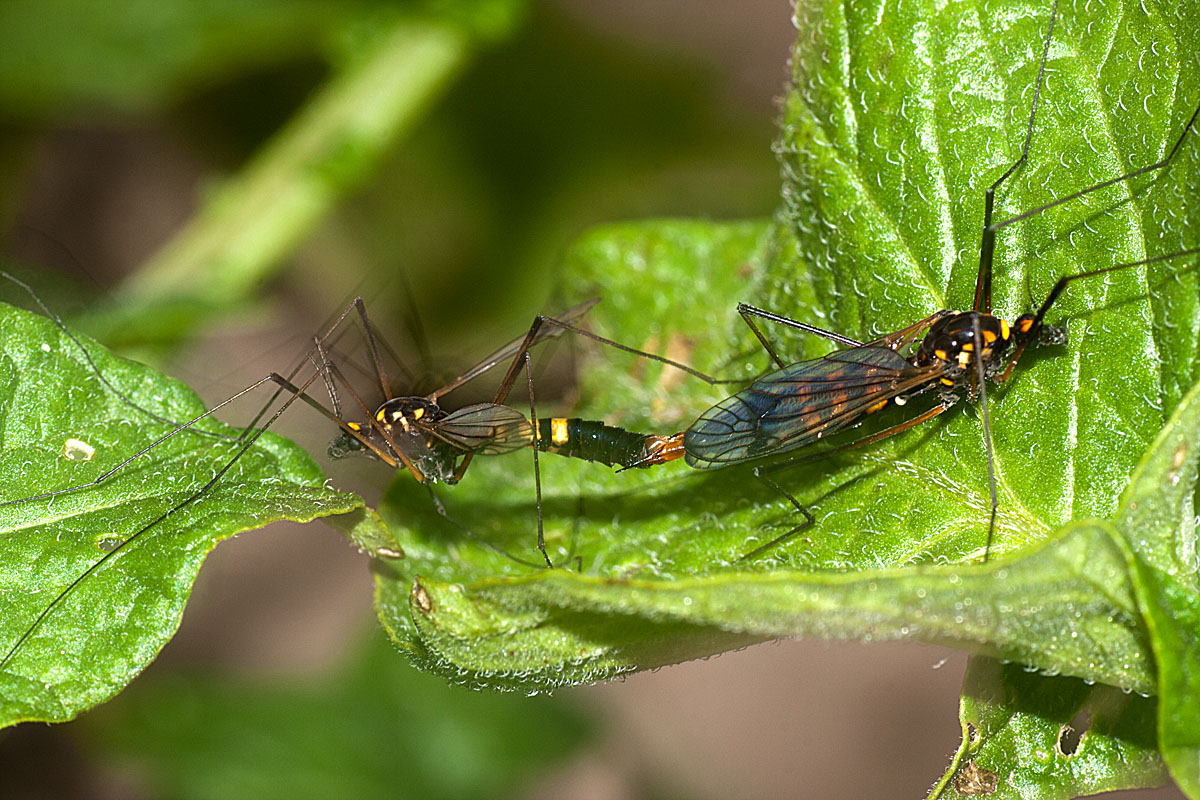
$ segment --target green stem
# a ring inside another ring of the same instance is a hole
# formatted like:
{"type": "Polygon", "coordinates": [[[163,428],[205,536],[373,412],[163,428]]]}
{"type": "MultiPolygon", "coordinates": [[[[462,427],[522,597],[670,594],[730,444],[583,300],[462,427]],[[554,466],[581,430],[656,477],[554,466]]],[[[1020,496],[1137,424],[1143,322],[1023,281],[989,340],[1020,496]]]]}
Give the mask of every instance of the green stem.
{"type": "Polygon", "coordinates": [[[320,219],[350,190],[367,178],[398,138],[410,131],[465,61],[471,41],[464,32],[445,26],[402,20],[373,39],[371,49],[345,67],[310,101],[238,175],[217,189],[182,231],[146,262],[122,288],[123,299],[135,308],[188,301],[218,307],[242,300],[274,270],[320,219]]]}

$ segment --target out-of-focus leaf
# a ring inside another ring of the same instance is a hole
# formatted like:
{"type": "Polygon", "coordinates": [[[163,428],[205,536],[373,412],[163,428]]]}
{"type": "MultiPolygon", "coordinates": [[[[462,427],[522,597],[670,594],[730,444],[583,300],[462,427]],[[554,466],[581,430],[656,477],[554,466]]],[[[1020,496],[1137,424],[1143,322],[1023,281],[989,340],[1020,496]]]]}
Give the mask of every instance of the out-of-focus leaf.
{"type": "Polygon", "coordinates": [[[440,20],[476,35],[496,38],[511,29],[524,4],[510,0],[473,0],[469,2],[409,2],[402,7],[368,0],[219,0],[202,3],[138,0],[123,3],[118,9],[81,0],[13,0],[0,5],[0,105],[9,116],[41,116],[79,105],[106,105],[138,110],[176,100],[181,94],[248,71],[314,55],[325,49],[337,59],[350,55],[365,36],[348,35],[343,43],[331,39],[331,32],[358,30],[362,35],[386,22],[383,18],[402,12],[409,20],[440,20]]]}
{"type": "Polygon", "coordinates": [[[298,3],[263,0],[203,3],[138,1],[122,3],[120,9],[79,0],[15,0],[0,7],[0,104],[8,115],[40,116],[79,104],[103,104],[137,109],[174,99],[183,90],[221,79],[240,70],[266,66],[287,58],[312,54],[332,27],[363,11],[368,4],[308,0],[298,3]]]}
{"type": "Polygon", "coordinates": [[[235,177],[211,193],[203,207],[175,237],[137,271],[121,291],[119,303],[104,314],[96,314],[87,326],[108,342],[115,338],[175,342],[213,313],[245,299],[350,189],[364,180],[400,137],[411,129],[468,57],[472,43],[464,32],[447,25],[403,19],[391,20],[362,39],[362,48],[272,139],[235,177]]]}
{"type": "Polygon", "coordinates": [[[121,764],[142,776],[159,795],[189,800],[255,798],[382,798],[405,797],[466,799],[509,797],[536,775],[549,771],[580,746],[587,734],[583,721],[564,704],[546,699],[490,695],[448,687],[439,679],[417,673],[378,635],[355,664],[315,681],[295,678],[267,682],[221,676],[175,675],[143,684],[85,721],[107,763],[121,764]]]}

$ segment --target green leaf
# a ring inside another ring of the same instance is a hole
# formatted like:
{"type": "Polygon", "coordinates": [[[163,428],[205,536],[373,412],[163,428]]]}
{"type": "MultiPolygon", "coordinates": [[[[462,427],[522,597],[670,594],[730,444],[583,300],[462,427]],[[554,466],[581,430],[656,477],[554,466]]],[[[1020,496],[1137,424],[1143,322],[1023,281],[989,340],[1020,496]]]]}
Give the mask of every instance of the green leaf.
{"type": "Polygon", "coordinates": [[[352,798],[419,797],[428,800],[508,797],[577,751],[589,734],[578,712],[548,699],[484,694],[451,687],[433,676],[420,674],[398,657],[380,634],[365,648],[356,648],[356,660],[315,680],[305,678],[240,679],[231,675],[179,674],[140,681],[125,696],[83,720],[86,732],[108,765],[118,764],[145,777],[157,797],[234,800],[241,798],[352,798]]]}
{"type": "MultiPolygon", "coordinates": [[[[186,430],[162,443],[100,485],[48,498],[0,506],[0,594],[5,598],[0,623],[0,726],[25,720],[64,721],[116,694],[151,661],[177,628],[195,576],[206,554],[221,540],[279,519],[305,520],[356,511],[362,538],[383,536],[356,496],[326,488],[321,472],[303,450],[267,433],[201,498],[181,506],[230,461],[239,443],[186,430]],[[120,544],[149,524],[145,533],[127,545],[120,544]]],[[[0,498],[8,502],[89,482],[174,428],[130,406],[102,383],[96,371],[142,408],[166,419],[185,421],[205,411],[198,398],[186,387],[141,365],[112,356],[89,339],[73,340],[50,319],[0,304],[0,498]]],[[[239,432],[207,418],[196,427],[227,435],[239,432]]]]}
{"type": "Polygon", "coordinates": [[[1190,798],[1200,797],[1200,662],[1200,650],[1195,637],[1200,628],[1200,599],[1194,581],[1187,585],[1171,576],[1154,570],[1138,559],[1137,565],[1139,594],[1155,651],[1160,697],[1157,729],[1159,746],[1173,778],[1190,798]]]}
{"type": "Polygon", "coordinates": [[[1009,798],[1063,798],[1160,784],[1167,775],[1156,745],[1153,722],[1159,702],[1100,684],[1090,684],[1076,678],[1036,676],[1019,664],[1004,664],[985,657],[971,658],[964,682],[961,716],[964,724],[964,745],[952,770],[931,796],[946,798],[984,796],[998,800],[1009,798]]]}
{"type": "Polygon", "coordinates": [[[1197,519],[1195,515],[1198,451],[1200,440],[1200,387],[1186,398],[1157,441],[1154,450],[1135,475],[1123,501],[1122,520],[1130,533],[1131,567],[1137,598],[1154,656],[1160,698],[1157,730],[1160,748],[1175,780],[1190,797],[1200,797],[1200,646],[1196,643],[1200,625],[1200,587],[1196,567],[1197,519]]]}
{"type": "MultiPolygon", "coordinates": [[[[1142,692],[1158,689],[1150,647],[1131,576],[1126,543],[1145,537],[1157,554],[1180,540],[1125,527],[1119,499],[1170,414],[1199,377],[1200,296],[1194,258],[1092,278],[1071,286],[1048,320],[1068,325],[1070,345],[1028,353],[1008,385],[989,394],[1001,514],[989,563],[981,564],[988,535],[987,469],[978,411],[967,404],[900,436],[777,473],[778,480],[814,513],[817,523],[763,556],[740,563],[738,557],[798,524],[788,503],[742,468],[691,473],[679,463],[639,475],[541,458],[547,542],[556,564],[579,568],[537,572],[489,548],[534,560],[535,509],[527,454],[480,460],[445,502],[457,527],[433,513],[419,491],[400,480],[382,508],[412,558],[377,572],[379,608],[385,626],[420,659],[458,680],[524,688],[587,680],[703,654],[755,638],[799,634],[866,639],[914,637],[1142,692]],[[1073,523],[1082,518],[1110,519],[1117,525],[1073,523]]],[[[893,330],[944,307],[969,307],[974,289],[984,190],[1020,153],[1049,12],[1042,4],[982,8],[975,4],[885,12],[871,5],[804,7],[783,131],[784,208],[769,236],[751,226],[669,223],[616,227],[587,237],[568,259],[570,283],[580,298],[603,286],[607,299],[592,314],[596,330],[626,344],[675,354],[705,370],[747,379],[768,364],[732,309],[739,299],[862,339],[893,330]]],[[[1161,9],[1129,2],[1121,11],[1061,9],[1028,162],[999,193],[1000,219],[1160,158],[1180,134],[1199,98],[1200,7],[1161,9]]],[[[1191,200],[1200,188],[1200,148],[1192,135],[1167,174],[1113,187],[1002,229],[995,269],[996,311],[1011,319],[1042,299],[1059,276],[1171,252],[1200,243],[1200,219],[1191,200]]],[[[677,430],[726,393],[606,350],[584,364],[581,381],[588,404],[572,413],[660,433],[677,430]]],[[[831,346],[812,336],[768,327],[783,354],[812,358],[831,346]]],[[[907,418],[893,411],[848,440],[907,418]]]]}
{"type": "MultiPolygon", "coordinates": [[[[955,790],[981,775],[1006,776],[995,781],[1003,796],[1070,797],[1080,793],[1158,784],[1167,765],[1177,782],[1194,797],[1197,793],[1197,755],[1200,751],[1200,716],[1196,716],[1200,651],[1193,642],[1200,627],[1200,595],[1196,589],[1194,500],[1197,468],[1196,442],[1200,440],[1200,385],[1185,398],[1134,475],[1122,501],[1117,521],[1128,535],[1095,525],[1095,541],[1078,551],[1094,580],[1094,592],[1122,598],[1119,605],[1136,639],[1148,652],[1118,656],[1158,674],[1143,674],[1144,692],[1156,692],[1160,697],[1154,702],[1072,680],[1031,676],[978,657],[973,659],[964,683],[962,721],[969,729],[961,753],[943,781],[955,790]],[[1084,724],[1078,751],[1064,752],[1059,742],[1064,727],[1084,724]],[[1110,575],[1100,575],[1094,562],[1108,560],[1110,575]]],[[[1074,614],[1076,625],[1049,630],[1050,638],[1092,638],[1085,650],[1110,657],[1117,654],[1097,633],[1096,615],[1074,614]],[[1091,617],[1084,630],[1077,624],[1091,617]]],[[[1108,680],[1123,687],[1134,684],[1108,680]]]]}
{"type": "MultiPolygon", "coordinates": [[[[826,316],[803,318],[862,339],[897,329],[941,308],[969,308],[974,292],[985,190],[1020,155],[1049,14],[1047,2],[980,8],[966,3],[933,10],[887,12],[881,29],[872,5],[800,13],[803,36],[793,56],[795,88],[787,100],[782,141],[786,225],[797,255],[767,272],[766,307],[796,313],[788,301],[796,279],[808,282],[826,316]]],[[[992,554],[1022,547],[1074,518],[1110,518],[1134,467],[1182,395],[1197,381],[1199,294],[1194,258],[1082,281],[1070,286],[1047,320],[1067,323],[1071,345],[1028,354],[1008,387],[989,394],[1001,510],[992,554]]],[[[999,220],[1159,159],[1176,140],[1199,100],[1200,8],[1194,3],[1158,7],[1130,2],[1101,10],[1060,7],[1027,163],[998,192],[999,220]]],[[[1145,177],[1052,209],[1000,231],[995,268],[996,310],[1010,319],[1031,308],[1060,276],[1200,245],[1200,220],[1192,200],[1200,186],[1200,149],[1193,134],[1169,172],[1156,181],[1145,177]]],[[[850,488],[860,499],[833,530],[869,532],[850,543],[895,564],[897,553],[879,540],[898,536],[920,560],[979,556],[985,544],[986,460],[977,414],[955,413],[863,454],[891,475],[850,488]]],[[[804,503],[827,490],[828,481],[792,483],[804,503]]]]}

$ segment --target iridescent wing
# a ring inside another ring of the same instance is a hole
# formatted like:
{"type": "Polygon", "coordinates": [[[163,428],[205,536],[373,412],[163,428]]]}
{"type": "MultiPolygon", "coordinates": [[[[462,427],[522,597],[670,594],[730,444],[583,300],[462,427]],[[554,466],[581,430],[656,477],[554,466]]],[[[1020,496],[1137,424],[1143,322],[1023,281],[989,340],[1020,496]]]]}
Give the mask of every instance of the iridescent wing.
{"type": "Polygon", "coordinates": [[[875,342],[835,352],[820,358],[793,364],[763,377],[709,409],[685,432],[684,443],[687,464],[698,469],[715,468],[792,450],[818,440],[860,420],[866,414],[884,407],[892,398],[933,386],[946,369],[940,361],[926,367],[914,367],[904,356],[888,346],[875,342]]]}
{"type": "Polygon", "coordinates": [[[493,455],[509,452],[530,446],[533,442],[533,428],[524,414],[507,406],[488,403],[482,403],[465,407],[423,427],[433,436],[452,445],[466,453],[493,455]]]}

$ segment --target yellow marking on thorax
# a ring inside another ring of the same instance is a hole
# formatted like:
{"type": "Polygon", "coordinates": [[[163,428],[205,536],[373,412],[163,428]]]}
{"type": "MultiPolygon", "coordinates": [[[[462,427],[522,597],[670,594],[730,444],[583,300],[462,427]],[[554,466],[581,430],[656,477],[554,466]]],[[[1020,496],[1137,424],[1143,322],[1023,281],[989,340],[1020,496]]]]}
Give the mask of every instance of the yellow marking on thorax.
{"type": "Polygon", "coordinates": [[[566,444],[569,439],[568,423],[567,419],[561,418],[553,418],[550,423],[551,425],[551,440],[554,445],[561,446],[566,444]]]}

